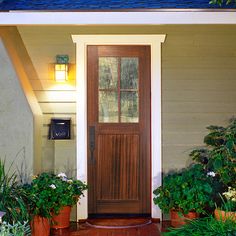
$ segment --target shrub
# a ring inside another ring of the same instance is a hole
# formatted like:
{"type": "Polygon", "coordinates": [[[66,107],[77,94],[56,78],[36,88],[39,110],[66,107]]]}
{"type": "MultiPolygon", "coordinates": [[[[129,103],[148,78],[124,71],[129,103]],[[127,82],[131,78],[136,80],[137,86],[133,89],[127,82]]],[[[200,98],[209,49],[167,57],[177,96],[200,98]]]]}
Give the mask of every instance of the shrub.
{"type": "Polygon", "coordinates": [[[225,127],[217,126],[211,126],[207,127],[209,134],[205,136],[204,141],[206,147],[200,149],[196,149],[191,152],[190,155],[194,161],[201,164],[207,171],[211,171],[215,173],[218,177],[221,184],[222,192],[226,190],[228,185],[229,186],[235,187],[236,171],[236,119],[232,119],[229,125],[225,127]]]}
{"type": "Polygon", "coordinates": [[[163,184],[154,191],[155,196],[154,199],[154,203],[156,204],[166,213],[173,209],[174,210],[180,211],[185,214],[191,211],[195,211],[198,213],[205,213],[206,207],[211,207],[215,204],[212,200],[213,188],[211,187],[212,177],[207,174],[201,165],[197,164],[181,170],[177,172],[169,173],[163,178],[163,184]]]}
{"type": "Polygon", "coordinates": [[[87,189],[87,185],[83,183],[79,180],[68,179],[64,173],[60,173],[58,176],[52,173],[42,173],[34,178],[31,184],[25,186],[25,188],[30,197],[30,200],[28,204],[32,215],[39,215],[47,218],[51,218],[52,213],[57,214],[62,207],[68,205],[72,206],[76,203],[83,193],[84,190],[87,189]]]}

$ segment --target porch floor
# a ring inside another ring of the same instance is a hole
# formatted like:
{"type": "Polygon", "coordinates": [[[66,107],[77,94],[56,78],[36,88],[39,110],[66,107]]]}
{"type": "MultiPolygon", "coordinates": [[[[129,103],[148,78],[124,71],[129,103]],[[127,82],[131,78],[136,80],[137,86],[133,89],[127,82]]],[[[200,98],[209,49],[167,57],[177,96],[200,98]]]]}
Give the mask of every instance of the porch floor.
{"type": "Polygon", "coordinates": [[[166,230],[166,228],[170,226],[168,222],[163,222],[165,223],[152,223],[141,227],[122,229],[107,229],[95,228],[90,226],[85,223],[72,223],[69,229],[60,229],[54,230],[51,232],[51,236],[161,236],[161,232],[167,231],[166,230]]]}

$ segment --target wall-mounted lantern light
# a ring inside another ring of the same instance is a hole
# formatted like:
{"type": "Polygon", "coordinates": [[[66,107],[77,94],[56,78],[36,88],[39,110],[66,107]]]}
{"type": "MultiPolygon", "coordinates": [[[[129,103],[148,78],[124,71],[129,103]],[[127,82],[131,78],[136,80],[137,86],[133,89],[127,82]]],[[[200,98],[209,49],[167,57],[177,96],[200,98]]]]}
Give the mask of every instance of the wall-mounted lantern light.
{"type": "Polygon", "coordinates": [[[55,80],[59,82],[64,82],[68,80],[68,68],[69,56],[67,55],[58,55],[56,56],[55,73],[55,80]]]}

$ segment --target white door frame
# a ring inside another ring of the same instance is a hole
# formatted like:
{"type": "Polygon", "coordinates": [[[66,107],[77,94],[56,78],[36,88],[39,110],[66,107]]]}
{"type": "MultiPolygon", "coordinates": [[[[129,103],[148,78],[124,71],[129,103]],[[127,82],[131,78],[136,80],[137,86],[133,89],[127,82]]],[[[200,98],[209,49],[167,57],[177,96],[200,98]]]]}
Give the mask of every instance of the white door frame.
{"type": "MultiPolygon", "coordinates": [[[[151,162],[152,170],[151,179],[152,185],[151,190],[152,192],[157,187],[161,185],[162,158],[161,145],[162,144],[161,139],[161,45],[165,40],[165,35],[72,35],[73,42],[76,43],[76,70],[77,92],[77,120],[77,178],[83,181],[87,182],[87,45],[150,45],[151,49],[151,162]]],[[[86,192],[85,196],[80,199],[80,202],[77,207],[77,219],[86,219],[88,216],[88,198],[86,192]]],[[[153,193],[152,195],[151,204],[152,202],[151,211],[152,218],[157,218],[161,219],[161,211],[157,206],[153,204],[153,193]]]]}

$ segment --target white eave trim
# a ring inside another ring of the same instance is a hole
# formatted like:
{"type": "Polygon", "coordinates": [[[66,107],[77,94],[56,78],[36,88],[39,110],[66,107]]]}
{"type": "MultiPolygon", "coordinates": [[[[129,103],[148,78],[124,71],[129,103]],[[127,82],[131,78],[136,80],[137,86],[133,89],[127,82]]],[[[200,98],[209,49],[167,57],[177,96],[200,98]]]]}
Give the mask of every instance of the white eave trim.
{"type": "Polygon", "coordinates": [[[184,10],[182,11],[116,11],[112,12],[108,11],[88,12],[52,12],[40,11],[32,12],[22,11],[0,12],[0,25],[129,25],[166,24],[236,24],[236,11],[190,11],[184,10]]]}

